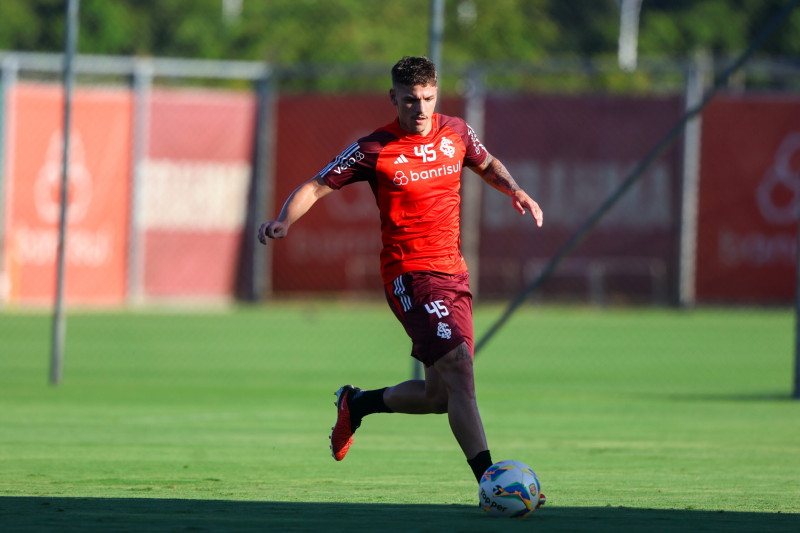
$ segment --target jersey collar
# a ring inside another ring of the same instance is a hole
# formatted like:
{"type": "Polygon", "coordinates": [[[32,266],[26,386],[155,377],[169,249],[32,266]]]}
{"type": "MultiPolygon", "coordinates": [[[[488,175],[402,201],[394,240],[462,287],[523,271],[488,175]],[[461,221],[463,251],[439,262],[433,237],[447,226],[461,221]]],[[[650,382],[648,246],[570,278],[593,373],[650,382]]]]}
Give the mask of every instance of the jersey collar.
{"type": "Polygon", "coordinates": [[[402,128],[399,123],[399,118],[396,118],[393,122],[388,125],[386,129],[393,133],[393,134],[399,138],[405,138],[414,141],[418,140],[419,141],[435,136],[439,128],[439,113],[434,113],[432,117],[431,124],[432,124],[431,131],[425,136],[418,135],[409,133],[402,128]]]}

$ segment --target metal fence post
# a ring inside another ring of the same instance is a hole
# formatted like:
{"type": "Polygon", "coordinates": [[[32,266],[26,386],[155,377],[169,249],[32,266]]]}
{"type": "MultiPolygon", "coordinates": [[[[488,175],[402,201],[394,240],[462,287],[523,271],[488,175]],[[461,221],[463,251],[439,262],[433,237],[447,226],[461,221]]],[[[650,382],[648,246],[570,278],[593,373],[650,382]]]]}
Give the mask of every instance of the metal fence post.
{"type": "Polygon", "coordinates": [[[132,88],[134,103],[134,108],[132,122],[132,144],[130,198],[127,287],[127,298],[129,302],[140,303],[144,299],[143,272],[144,257],[143,250],[143,232],[141,220],[143,175],[149,139],[150,123],[150,97],[153,80],[153,68],[152,61],[145,59],[136,59],[133,67],[132,78],[132,88]]]}
{"type": "Polygon", "coordinates": [[[271,296],[272,290],[272,245],[262,246],[256,243],[256,233],[261,223],[268,219],[267,207],[273,204],[274,187],[275,119],[275,104],[276,96],[275,71],[267,65],[263,76],[256,81],[257,111],[255,146],[250,202],[245,230],[245,248],[250,251],[248,279],[244,297],[251,301],[258,301],[271,296]]]}
{"type": "MultiPolygon", "coordinates": [[[[695,116],[688,121],[685,128],[683,138],[682,190],[680,232],[679,271],[679,302],[681,307],[690,308],[695,306],[695,283],[697,235],[697,226],[701,143],[702,121],[701,116],[695,116]]],[[[698,105],[703,97],[711,68],[711,60],[707,52],[698,51],[693,61],[688,65],[685,94],[685,109],[691,109],[698,105]]]]}
{"type": "Polygon", "coordinates": [[[800,195],[795,196],[796,207],[797,229],[796,241],[797,243],[795,273],[796,280],[795,297],[795,339],[794,362],[794,374],[793,379],[794,385],[792,397],[800,401],[800,195]]]}
{"type": "MultiPolygon", "coordinates": [[[[442,56],[442,46],[444,34],[444,10],[445,4],[444,0],[430,0],[428,55],[429,59],[436,65],[439,85],[441,88],[442,72],[441,66],[442,56]]],[[[416,360],[412,360],[412,379],[419,380],[424,378],[423,364],[416,360]]],[[[437,100],[437,112],[440,103],[437,100]]]]}
{"type": "MultiPolygon", "coordinates": [[[[471,172],[463,172],[462,177],[461,206],[461,233],[462,253],[468,266],[470,274],[470,286],[474,300],[479,298],[479,285],[480,265],[479,261],[481,217],[483,188],[484,182],[471,172]]],[[[466,75],[466,97],[464,118],[479,138],[483,136],[485,120],[485,89],[483,77],[484,73],[478,69],[472,69],[466,75]]]]}
{"type": "Polygon", "coordinates": [[[9,138],[7,129],[10,124],[9,116],[11,109],[8,99],[9,92],[17,81],[19,65],[16,57],[10,56],[3,59],[0,65],[0,306],[8,300],[11,282],[9,273],[4,270],[5,263],[4,258],[5,229],[4,225],[5,215],[3,208],[5,204],[5,193],[7,189],[4,184],[10,180],[10,176],[6,174],[6,159],[9,149],[12,144],[9,138]]]}
{"type": "Polygon", "coordinates": [[[72,95],[75,82],[75,78],[73,60],[76,54],[79,19],[79,0],[69,0],[67,4],[67,23],[65,45],[63,81],[65,94],[64,103],[63,130],[62,170],[61,183],[61,208],[58,237],[58,243],[55,306],[53,318],[51,353],[50,381],[53,386],[61,383],[64,347],[66,338],[66,318],[64,312],[65,274],[66,266],[66,238],[68,203],[68,193],[70,162],[70,140],[72,95]]]}

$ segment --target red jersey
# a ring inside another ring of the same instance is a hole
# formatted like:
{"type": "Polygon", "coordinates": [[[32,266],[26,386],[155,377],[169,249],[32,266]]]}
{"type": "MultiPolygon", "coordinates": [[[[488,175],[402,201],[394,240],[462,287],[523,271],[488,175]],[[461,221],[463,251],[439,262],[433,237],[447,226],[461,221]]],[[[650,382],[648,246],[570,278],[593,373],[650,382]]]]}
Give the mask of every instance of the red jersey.
{"type": "Polygon", "coordinates": [[[408,271],[425,270],[454,274],[467,269],[460,251],[460,178],[464,166],[477,166],[484,162],[487,152],[473,131],[463,119],[435,113],[432,118],[432,128],[427,136],[411,134],[402,129],[396,120],[352,144],[318,174],[334,189],[359,181],[367,181],[375,196],[380,213],[382,238],[381,272],[385,284],[408,271]]]}

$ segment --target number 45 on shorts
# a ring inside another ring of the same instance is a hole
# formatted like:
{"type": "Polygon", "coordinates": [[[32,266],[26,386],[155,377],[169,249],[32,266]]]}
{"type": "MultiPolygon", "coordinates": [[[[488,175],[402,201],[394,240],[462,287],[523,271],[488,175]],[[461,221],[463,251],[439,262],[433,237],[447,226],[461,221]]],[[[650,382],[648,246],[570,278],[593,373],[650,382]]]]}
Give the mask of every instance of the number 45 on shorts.
{"type": "Polygon", "coordinates": [[[430,303],[425,304],[426,311],[430,314],[436,314],[438,318],[441,318],[450,315],[449,311],[445,305],[444,306],[443,300],[437,300],[430,303]]]}

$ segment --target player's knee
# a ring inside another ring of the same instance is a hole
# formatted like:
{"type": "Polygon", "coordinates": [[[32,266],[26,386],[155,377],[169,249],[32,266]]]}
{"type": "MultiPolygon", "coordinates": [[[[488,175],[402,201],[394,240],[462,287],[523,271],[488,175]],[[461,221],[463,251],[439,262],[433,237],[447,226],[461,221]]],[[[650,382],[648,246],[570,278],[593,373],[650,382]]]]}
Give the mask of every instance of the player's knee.
{"type": "Polygon", "coordinates": [[[442,414],[447,412],[448,404],[448,392],[446,387],[442,387],[440,382],[435,381],[433,382],[427,382],[425,389],[425,399],[428,405],[429,412],[433,414],[442,414]]]}
{"type": "Polygon", "coordinates": [[[428,397],[429,404],[431,409],[431,412],[435,414],[440,414],[447,413],[448,409],[448,399],[446,391],[441,391],[433,395],[428,397]]]}
{"type": "Polygon", "coordinates": [[[469,349],[465,343],[464,343],[449,353],[437,363],[437,367],[450,393],[464,394],[474,397],[475,393],[474,386],[474,379],[472,359],[469,349]]]}

